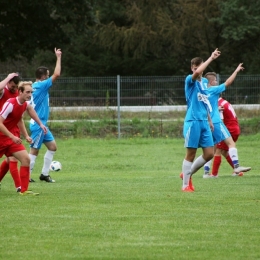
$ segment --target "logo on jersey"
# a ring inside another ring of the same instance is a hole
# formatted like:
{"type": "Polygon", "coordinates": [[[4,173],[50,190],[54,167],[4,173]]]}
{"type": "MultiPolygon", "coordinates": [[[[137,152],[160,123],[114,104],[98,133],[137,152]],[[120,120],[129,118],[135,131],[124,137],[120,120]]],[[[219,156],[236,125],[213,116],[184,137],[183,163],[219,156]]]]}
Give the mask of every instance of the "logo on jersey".
{"type": "Polygon", "coordinates": [[[208,96],[204,94],[200,93],[197,94],[198,100],[198,101],[202,102],[208,106],[209,112],[212,112],[212,107],[208,99],[208,96]]]}

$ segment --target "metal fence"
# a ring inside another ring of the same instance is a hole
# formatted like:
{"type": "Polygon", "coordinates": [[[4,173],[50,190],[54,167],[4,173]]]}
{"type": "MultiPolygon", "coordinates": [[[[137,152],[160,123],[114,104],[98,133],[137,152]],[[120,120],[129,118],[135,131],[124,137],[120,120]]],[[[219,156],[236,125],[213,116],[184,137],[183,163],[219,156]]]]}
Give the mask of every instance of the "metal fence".
{"type": "Polygon", "coordinates": [[[52,106],[116,106],[117,104],[118,82],[120,85],[120,106],[150,106],[171,105],[184,104],[185,102],[183,88],[183,83],[184,77],[178,77],[100,77],[78,78],[62,78],[57,80],[54,87],[50,90],[51,102],[52,106]]]}
{"type": "MultiPolygon", "coordinates": [[[[56,81],[50,91],[50,104],[55,107],[60,106],[117,106],[118,78],[120,82],[120,106],[152,106],[185,105],[184,88],[184,84],[185,76],[141,76],[137,77],[133,76],[115,76],[113,77],[81,77],[73,78],[69,77],[65,78],[61,77],[56,81]]],[[[232,85],[225,91],[225,96],[232,104],[259,104],[260,94],[260,75],[238,75],[232,85]]],[[[224,75],[218,75],[219,79],[219,83],[223,83],[230,76],[224,75]]],[[[28,78],[24,80],[36,80],[33,78],[28,78]]],[[[7,75],[0,75],[2,79],[7,75]]]]}
{"type": "MultiPolygon", "coordinates": [[[[148,136],[171,136],[182,136],[181,124],[177,125],[169,125],[169,120],[176,121],[176,118],[163,118],[163,116],[158,114],[153,117],[150,112],[163,112],[171,110],[177,110],[182,111],[186,109],[186,104],[184,92],[184,86],[185,76],[142,76],[137,77],[131,76],[115,76],[113,77],[88,77],[66,78],[60,77],[54,82],[54,86],[50,90],[50,104],[52,111],[49,124],[56,132],[56,136],[82,135],[92,135],[96,134],[102,136],[111,133],[115,136],[128,135],[136,135],[141,132],[148,136]],[[141,119],[147,123],[142,130],[141,126],[137,126],[138,121],[134,116],[130,116],[131,123],[124,115],[120,115],[120,111],[144,111],[148,112],[145,120],[141,119]],[[91,114],[89,110],[96,110],[96,114],[91,114]],[[106,121],[107,125],[102,125],[101,120],[106,121]],[[74,110],[74,114],[70,112],[74,110]]],[[[260,103],[260,75],[238,75],[232,85],[228,87],[224,94],[225,98],[233,104],[247,104],[248,107],[259,109],[258,106],[252,106],[260,103]]],[[[226,75],[218,75],[219,83],[223,83],[230,76],[226,75]]],[[[27,78],[23,80],[29,80],[34,81],[34,78],[27,78]]]]}
{"type": "MultiPolygon", "coordinates": [[[[50,101],[52,106],[117,106],[118,78],[120,82],[120,106],[150,106],[185,105],[184,84],[185,76],[155,76],[131,77],[121,76],[123,77],[95,77],[73,78],[60,78],[54,83],[54,87],[50,91],[50,101]]],[[[260,96],[260,75],[250,75],[244,76],[238,75],[233,84],[225,91],[225,96],[232,104],[258,104],[260,96]]],[[[230,76],[224,75],[219,75],[219,82],[222,83],[230,76]]]]}

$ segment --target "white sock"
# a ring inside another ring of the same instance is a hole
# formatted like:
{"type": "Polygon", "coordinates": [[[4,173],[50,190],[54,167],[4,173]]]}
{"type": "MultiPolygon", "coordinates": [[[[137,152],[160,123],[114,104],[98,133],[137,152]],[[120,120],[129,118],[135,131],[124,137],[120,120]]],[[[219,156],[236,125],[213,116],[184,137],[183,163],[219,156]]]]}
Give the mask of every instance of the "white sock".
{"type": "Polygon", "coordinates": [[[229,154],[235,168],[237,168],[239,166],[239,162],[238,157],[237,148],[229,148],[229,154]]]}
{"type": "Polygon", "coordinates": [[[197,172],[206,162],[206,161],[202,156],[202,155],[198,157],[193,163],[191,167],[191,175],[197,172]]]}
{"type": "Polygon", "coordinates": [[[190,162],[184,159],[183,162],[182,166],[183,180],[183,188],[187,187],[189,184],[190,176],[191,176],[190,174],[191,170],[192,162],[190,162]]]}
{"type": "Polygon", "coordinates": [[[49,174],[49,171],[51,163],[53,159],[53,157],[55,153],[55,151],[53,151],[47,150],[44,156],[44,164],[42,170],[42,174],[46,176],[50,175],[49,174]]]}
{"type": "Polygon", "coordinates": [[[32,172],[34,167],[37,156],[35,155],[29,154],[30,160],[30,176],[32,172]]]}
{"type": "Polygon", "coordinates": [[[211,160],[205,163],[204,166],[204,173],[209,173],[210,171],[212,160],[211,158],[211,160]]]}

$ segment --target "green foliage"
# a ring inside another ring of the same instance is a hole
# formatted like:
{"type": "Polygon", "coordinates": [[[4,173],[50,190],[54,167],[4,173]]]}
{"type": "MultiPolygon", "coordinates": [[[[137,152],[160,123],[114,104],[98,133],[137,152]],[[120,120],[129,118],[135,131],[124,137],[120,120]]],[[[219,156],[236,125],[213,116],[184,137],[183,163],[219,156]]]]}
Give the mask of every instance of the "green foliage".
{"type": "Polygon", "coordinates": [[[94,23],[94,17],[92,13],[92,8],[89,2],[85,0],[81,0],[75,1],[69,0],[65,2],[61,0],[39,2],[32,0],[21,1],[17,0],[13,0],[11,6],[8,1],[1,1],[0,6],[1,13],[0,18],[1,29],[0,38],[1,45],[0,52],[0,59],[13,58],[19,58],[19,56],[23,56],[30,60],[32,59],[37,50],[52,50],[56,47],[62,48],[66,45],[70,44],[70,39],[86,32],[86,25],[94,23]]]}
{"type": "Polygon", "coordinates": [[[258,73],[259,60],[254,58],[259,56],[260,45],[259,36],[260,5],[258,1],[250,2],[243,0],[220,1],[216,0],[176,0],[164,1],[151,0],[148,5],[146,0],[135,1],[127,0],[65,1],[59,0],[55,1],[51,0],[40,4],[32,0],[22,1],[14,0],[11,6],[6,0],[0,3],[1,14],[0,19],[1,28],[0,39],[1,45],[0,56],[2,60],[7,59],[8,72],[17,70],[27,77],[31,77],[34,70],[40,65],[54,66],[53,58],[50,54],[56,46],[63,50],[62,67],[63,76],[78,76],[151,75],[186,75],[190,70],[190,60],[197,55],[206,59],[216,47],[222,51],[221,57],[210,64],[208,70],[223,74],[230,74],[230,67],[236,67],[238,63],[243,62],[246,68],[245,73],[249,74],[258,73]]]}
{"type": "Polygon", "coordinates": [[[16,193],[9,172],[3,180],[0,192],[1,232],[5,235],[0,236],[1,250],[1,259],[26,259],[30,260],[63,259],[192,259],[198,260],[260,259],[259,219],[258,206],[260,201],[259,188],[259,172],[260,162],[254,148],[260,140],[260,134],[239,138],[238,147],[241,164],[253,166],[251,171],[240,177],[231,177],[232,168],[223,160],[220,170],[220,177],[216,179],[202,179],[202,169],[193,176],[193,181],[196,191],[192,194],[182,193],[179,175],[185,152],[183,140],[175,139],[130,138],[126,140],[82,139],[57,139],[58,150],[54,158],[62,163],[62,171],[50,174],[56,183],[41,183],[38,178],[45,150],[41,150],[32,175],[36,182],[30,184],[30,189],[41,194],[35,197],[21,196],[16,193]]]}
{"type": "MultiPolygon", "coordinates": [[[[118,126],[117,115],[115,111],[107,109],[103,111],[75,112],[53,112],[49,124],[51,130],[55,137],[64,138],[87,138],[118,138],[118,126]]],[[[121,138],[131,138],[136,137],[145,138],[149,137],[156,138],[183,138],[183,119],[186,112],[170,112],[160,113],[156,112],[150,113],[145,112],[141,113],[121,112],[120,126],[121,138]]],[[[241,129],[241,135],[248,135],[257,134],[260,129],[260,110],[248,110],[240,109],[236,111],[238,116],[241,129]]],[[[28,115],[25,119],[28,128],[28,115]]]]}
{"type": "Polygon", "coordinates": [[[259,35],[260,29],[258,25],[260,22],[260,5],[258,1],[253,3],[243,0],[233,0],[229,1],[219,1],[220,12],[221,16],[214,18],[220,25],[224,27],[222,33],[222,37],[230,41],[242,41],[248,38],[254,37],[259,35]]]}

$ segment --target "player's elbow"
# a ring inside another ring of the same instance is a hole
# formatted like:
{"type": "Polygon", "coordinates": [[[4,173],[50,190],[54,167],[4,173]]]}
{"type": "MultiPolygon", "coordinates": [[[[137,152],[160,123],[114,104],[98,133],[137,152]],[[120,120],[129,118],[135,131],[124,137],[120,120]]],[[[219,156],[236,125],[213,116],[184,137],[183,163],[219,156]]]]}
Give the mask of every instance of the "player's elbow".
{"type": "Polygon", "coordinates": [[[55,81],[59,76],[60,78],[60,73],[54,73],[52,76],[52,81],[55,81]]]}
{"type": "Polygon", "coordinates": [[[61,73],[60,71],[58,72],[54,72],[53,76],[57,77],[56,78],[60,77],[61,73]]]}
{"type": "Polygon", "coordinates": [[[227,87],[230,86],[232,82],[229,80],[228,79],[225,83],[226,88],[227,87]]]}
{"type": "Polygon", "coordinates": [[[200,73],[194,72],[192,76],[192,79],[195,80],[200,76],[200,73]]]}

